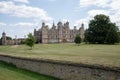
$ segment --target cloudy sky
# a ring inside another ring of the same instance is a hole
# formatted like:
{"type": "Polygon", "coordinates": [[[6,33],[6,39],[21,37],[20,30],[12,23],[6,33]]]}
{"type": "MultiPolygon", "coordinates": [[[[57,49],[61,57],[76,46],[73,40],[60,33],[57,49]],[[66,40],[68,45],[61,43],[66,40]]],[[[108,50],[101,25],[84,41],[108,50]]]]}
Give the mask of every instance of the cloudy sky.
{"type": "MultiPolygon", "coordinates": [[[[42,21],[44,21],[50,27],[53,22],[53,20],[56,25],[58,21],[63,21],[61,22],[69,21],[70,23],[70,28],[73,28],[73,26],[77,26],[77,28],[79,28],[81,23],[84,23],[86,28],[88,27],[89,20],[93,18],[96,14],[102,14],[109,15],[110,18],[112,22],[115,22],[119,27],[120,25],[120,0],[0,0],[0,35],[4,31],[8,34],[6,35],[13,37],[11,38],[15,38],[15,35],[17,35],[17,37],[23,37],[29,33],[29,32],[33,32],[34,28],[40,29],[42,21]]],[[[1,38],[1,35],[0,36],[1,38]]]]}

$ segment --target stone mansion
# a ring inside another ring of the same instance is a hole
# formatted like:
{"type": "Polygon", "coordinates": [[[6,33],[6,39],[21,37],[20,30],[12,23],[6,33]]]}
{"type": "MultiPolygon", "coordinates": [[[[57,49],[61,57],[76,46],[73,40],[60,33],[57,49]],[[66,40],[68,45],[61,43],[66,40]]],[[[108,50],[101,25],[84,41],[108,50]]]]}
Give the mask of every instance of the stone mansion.
{"type": "Polygon", "coordinates": [[[58,22],[56,27],[54,23],[53,22],[52,28],[49,29],[49,28],[43,21],[42,26],[39,30],[34,29],[34,35],[37,43],[57,43],[70,42],[68,43],[74,42],[75,37],[77,34],[80,35],[80,36],[83,41],[84,37],[84,24],[81,24],[81,27],[78,29],[77,30],[75,25],[74,28],[75,29],[70,29],[69,22],[67,22],[63,24],[62,22],[58,22]]]}

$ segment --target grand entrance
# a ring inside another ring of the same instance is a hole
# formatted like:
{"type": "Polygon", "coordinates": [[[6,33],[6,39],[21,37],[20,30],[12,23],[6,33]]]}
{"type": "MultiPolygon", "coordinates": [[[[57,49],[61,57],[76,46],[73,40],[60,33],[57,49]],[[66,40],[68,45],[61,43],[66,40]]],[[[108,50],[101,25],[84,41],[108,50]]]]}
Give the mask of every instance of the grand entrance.
{"type": "Polygon", "coordinates": [[[62,39],[62,42],[65,43],[68,41],[66,39],[62,39]]]}

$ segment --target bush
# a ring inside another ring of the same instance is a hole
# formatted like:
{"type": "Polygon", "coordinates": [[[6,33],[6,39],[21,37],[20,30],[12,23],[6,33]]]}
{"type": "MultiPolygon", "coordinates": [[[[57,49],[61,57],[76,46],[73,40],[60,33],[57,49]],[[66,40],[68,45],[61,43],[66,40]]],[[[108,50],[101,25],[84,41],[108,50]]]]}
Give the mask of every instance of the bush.
{"type": "Polygon", "coordinates": [[[81,43],[81,39],[79,35],[77,34],[74,40],[74,41],[76,44],[80,44],[81,43]]]}

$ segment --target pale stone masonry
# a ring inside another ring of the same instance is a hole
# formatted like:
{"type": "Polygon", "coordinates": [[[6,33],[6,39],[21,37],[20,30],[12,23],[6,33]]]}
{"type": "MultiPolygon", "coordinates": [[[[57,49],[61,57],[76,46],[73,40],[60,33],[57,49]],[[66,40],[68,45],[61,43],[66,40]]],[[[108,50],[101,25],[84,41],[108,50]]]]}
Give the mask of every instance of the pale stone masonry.
{"type": "Polygon", "coordinates": [[[77,30],[75,25],[74,28],[75,29],[70,29],[69,22],[67,22],[63,24],[62,22],[58,22],[57,26],[56,27],[54,23],[53,22],[52,28],[49,29],[49,28],[43,21],[41,29],[38,30],[34,29],[34,35],[37,43],[55,43],[70,42],[74,42],[74,39],[77,34],[80,35],[80,36],[83,41],[84,37],[84,24],[81,24],[81,27],[78,29],[77,30]]]}
{"type": "Polygon", "coordinates": [[[5,32],[3,32],[2,35],[1,40],[2,38],[2,45],[16,45],[21,44],[21,41],[24,41],[25,43],[25,38],[17,38],[19,39],[16,38],[11,40],[7,40],[7,37],[5,32]]]}
{"type": "Polygon", "coordinates": [[[79,64],[75,63],[72,63],[63,61],[51,60],[34,59],[32,58],[33,59],[28,58],[16,57],[5,55],[0,55],[0,61],[5,61],[3,62],[11,63],[17,66],[17,67],[25,69],[36,72],[38,73],[47,75],[59,78],[62,80],[120,80],[120,69],[119,67],[113,68],[97,65],[90,65],[78,63],[79,64]]]}

